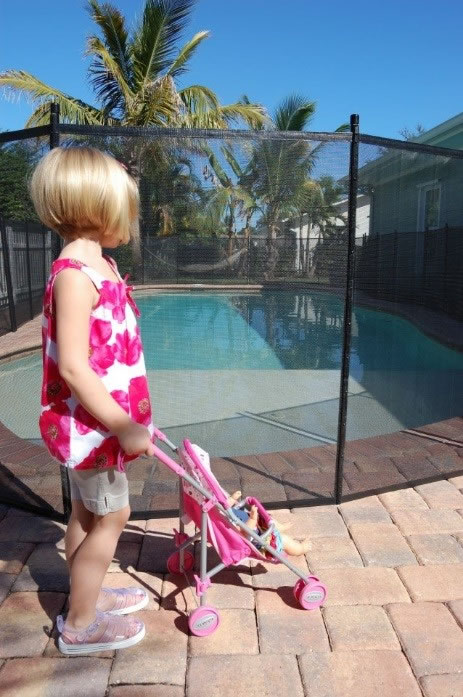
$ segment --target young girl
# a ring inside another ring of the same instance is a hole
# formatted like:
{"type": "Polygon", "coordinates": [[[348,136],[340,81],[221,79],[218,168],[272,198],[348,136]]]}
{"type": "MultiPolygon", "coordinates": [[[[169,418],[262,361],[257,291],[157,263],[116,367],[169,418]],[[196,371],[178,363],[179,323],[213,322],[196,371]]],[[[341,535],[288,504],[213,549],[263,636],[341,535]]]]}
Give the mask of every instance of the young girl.
{"type": "Polygon", "coordinates": [[[144,638],[144,623],[124,616],[147,605],[148,599],[145,590],[136,588],[118,589],[102,588],[103,579],[114,554],[117,542],[130,514],[127,477],[123,465],[141,454],[153,455],[151,409],[140,335],[136,323],[137,308],[112,259],[102,255],[102,248],[114,248],[129,241],[139,202],[136,184],[121,164],[104,152],[84,147],[53,149],[40,161],[31,178],[30,191],[37,213],[44,224],[59,233],[66,242],[60,256],[53,264],[45,293],[42,330],[43,344],[43,377],[40,424],[41,435],[51,454],[69,469],[71,488],[72,510],[65,537],[65,550],[70,573],[69,611],[65,622],[58,617],[59,649],[64,654],[79,654],[131,646],[144,638]]]}

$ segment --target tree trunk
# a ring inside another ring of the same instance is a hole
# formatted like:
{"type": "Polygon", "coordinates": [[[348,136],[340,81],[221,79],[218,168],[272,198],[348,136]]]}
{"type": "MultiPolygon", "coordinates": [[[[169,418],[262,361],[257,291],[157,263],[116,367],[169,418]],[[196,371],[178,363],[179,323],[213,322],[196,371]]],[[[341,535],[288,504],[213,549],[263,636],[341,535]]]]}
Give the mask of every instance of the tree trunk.
{"type": "Polygon", "coordinates": [[[237,274],[240,277],[246,276],[247,272],[246,268],[249,268],[250,261],[249,256],[249,240],[251,232],[249,227],[252,214],[248,214],[246,217],[244,230],[243,241],[243,249],[245,250],[240,259],[237,274]]]}
{"type": "Polygon", "coordinates": [[[232,203],[229,203],[229,210],[228,233],[228,252],[226,256],[231,257],[233,253],[233,231],[234,219],[232,203]]]}
{"type": "Polygon", "coordinates": [[[266,267],[264,274],[264,279],[267,280],[274,278],[275,272],[276,267],[278,259],[278,250],[276,244],[277,227],[276,223],[273,221],[269,224],[267,242],[268,249],[268,253],[266,267]]]}
{"type": "Polygon", "coordinates": [[[233,252],[233,230],[228,229],[228,248],[227,255],[229,259],[232,256],[233,252]]]}

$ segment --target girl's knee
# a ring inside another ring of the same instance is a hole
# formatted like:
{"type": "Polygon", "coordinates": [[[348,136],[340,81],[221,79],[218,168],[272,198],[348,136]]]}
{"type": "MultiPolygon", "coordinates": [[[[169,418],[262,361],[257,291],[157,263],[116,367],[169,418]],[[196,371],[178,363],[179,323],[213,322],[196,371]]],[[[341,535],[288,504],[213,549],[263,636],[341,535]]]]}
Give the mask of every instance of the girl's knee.
{"type": "Polygon", "coordinates": [[[93,526],[95,521],[95,517],[93,513],[86,508],[82,501],[78,500],[72,500],[72,507],[70,521],[75,520],[77,521],[85,532],[89,532],[93,526]]]}

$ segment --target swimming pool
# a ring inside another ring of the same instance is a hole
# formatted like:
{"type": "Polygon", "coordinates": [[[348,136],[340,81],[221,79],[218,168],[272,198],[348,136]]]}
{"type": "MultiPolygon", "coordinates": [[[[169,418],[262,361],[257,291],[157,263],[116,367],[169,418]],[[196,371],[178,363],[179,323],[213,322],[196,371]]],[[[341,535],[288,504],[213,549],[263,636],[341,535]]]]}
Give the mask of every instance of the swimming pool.
{"type": "MultiPolygon", "coordinates": [[[[156,423],[177,443],[185,436],[196,441],[215,455],[251,454],[307,447],[336,442],[342,345],[343,303],[337,296],[321,291],[268,290],[257,293],[248,292],[202,291],[144,294],[136,296],[141,313],[141,329],[156,423]]],[[[355,306],[353,320],[347,434],[349,440],[419,426],[463,413],[463,355],[426,336],[408,321],[394,315],[355,306]]],[[[39,438],[37,424],[38,396],[41,373],[41,357],[36,354],[0,365],[0,388],[2,396],[11,394],[11,400],[3,398],[0,404],[0,420],[23,438],[39,438]]]]}

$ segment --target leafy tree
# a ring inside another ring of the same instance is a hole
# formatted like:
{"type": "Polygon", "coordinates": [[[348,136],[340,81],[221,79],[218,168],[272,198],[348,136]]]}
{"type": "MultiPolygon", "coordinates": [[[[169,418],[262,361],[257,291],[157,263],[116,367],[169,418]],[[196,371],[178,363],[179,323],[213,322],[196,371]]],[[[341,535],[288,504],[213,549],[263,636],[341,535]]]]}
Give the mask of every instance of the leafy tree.
{"type": "Polygon", "coordinates": [[[8,70],[0,75],[0,83],[16,93],[27,95],[37,106],[27,122],[26,127],[49,124],[49,104],[53,101],[59,104],[62,121],[75,124],[145,126],[183,126],[227,128],[234,122],[244,122],[251,126],[260,126],[266,121],[262,106],[242,100],[230,105],[222,105],[213,91],[202,85],[193,85],[179,89],[176,82],[188,70],[188,63],[200,45],[210,34],[206,31],[198,32],[185,44],[179,48],[178,43],[191,15],[195,0],[146,0],[141,21],[130,32],[123,15],[114,5],[88,0],[88,9],[101,34],[88,37],[86,52],[92,58],[89,70],[89,79],[101,107],[96,107],[46,84],[30,73],[20,70],[8,70]]]}
{"type": "Polygon", "coordinates": [[[426,132],[426,130],[422,124],[418,123],[414,129],[409,129],[408,127],[404,127],[398,132],[405,140],[409,141],[415,139],[426,132]]]}
{"type": "MultiPolygon", "coordinates": [[[[246,170],[239,183],[251,192],[262,215],[262,223],[267,227],[267,267],[264,275],[267,279],[273,277],[278,259],[278,249],[275,241],[278,233],[282,230],[284,219],[317,208],[314,203],[317,198],[321,200],[322,190],[318,184],[309,177],[323,144],[313,147],[307,139],[263,139],[255,147],[246,170]]],[[[299,95],[292,95],[285,99],[277,108],[273,121],[273,128],[279,131],[303,131],[313,118],[315,111],[315,102],[311,102],[299,95]]],[[[349,129],[349,124],[342,124],[335,132],[341,132],[349,129]]]]}
{"type": "MultiPolygon", "coordinates": [[[[36,107],[26,123],[26,127],[41,125],[49,122],[49,104],[54,101],[59,104],[62,121],[71,124],[214,128],[227,128],[234,123],[244,123],[252,128],[261,126],[267,121],[263,107],[243,99],[231,105],[221,105],[215,93],[206,86],[195,85],[179,88],[177,82],[186,71],[190,60],[209,33],[201,30],[179,48],[179,42],[190,17],[195,0],[146,0],[141,20],[130,31],[122,13],[112,4],[89,0],[87,7],[99,33],[88,37],[86,53],[92,58],[88,76],[100,106],[94,106],[45,83],[27,71],[12,69],[0,74],[0,84],[16,94],[26,95],[36,107]]],[[[139,184],[142,158],[150,144],[143,140],[132,138],[127,143],[123,157],[139,184]]],[[[139,241],[134,247],[134,262],[140,262],[139,241]]]]}
{"type": "Polygon", "coordinates": [[[6,219],[25,221],[38,220],[27,190],[27,179],[37,158],[33,150],[23,142],[17,142],[0,146],[0,215],[6,219]]]}

